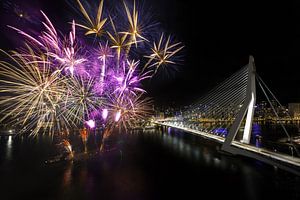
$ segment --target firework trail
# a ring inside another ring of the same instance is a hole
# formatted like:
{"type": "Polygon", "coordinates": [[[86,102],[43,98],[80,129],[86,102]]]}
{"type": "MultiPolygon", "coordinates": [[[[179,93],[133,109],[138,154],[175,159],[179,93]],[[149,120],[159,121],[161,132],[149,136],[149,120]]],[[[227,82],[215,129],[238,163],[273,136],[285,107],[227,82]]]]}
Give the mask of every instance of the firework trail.
{"type": "Polygon", "coordinates": [[[66,140],[64,139],[62,143],[66,150],[70,153],[72,153],[72,147],[68,140],[66,140]]]}
{"type": "Polygon", "coordinates": [[[83,128],[80,132],[80,134],[82,141],[84,145],[84,151],[86,154],[87,150],[87,145],[88,133],[86,128],[83,128]]]}

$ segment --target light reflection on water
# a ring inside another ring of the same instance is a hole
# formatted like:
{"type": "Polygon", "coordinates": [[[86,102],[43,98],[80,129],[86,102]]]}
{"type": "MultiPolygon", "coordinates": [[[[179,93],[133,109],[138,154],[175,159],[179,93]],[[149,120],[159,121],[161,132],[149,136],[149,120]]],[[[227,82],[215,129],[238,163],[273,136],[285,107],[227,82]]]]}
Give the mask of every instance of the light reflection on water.
{"type": "Polygon", "coordinates": [[[71,185],[72,181],[72,174],[73,162],[69,162],[71,163],[68,163],[64,172],[62,180],[62,186],[63,188],[67,188],[71,185]]]}
{"type": "MultiPolygon", "coordinates": [[[[209,168],[223,171],[226,173],[237,173],[244,178],[242,183],[239,184],[244,185],[246,192],[247,198],[254,199],[260,199],[260,194],[264,191],[260,188],[260,184],[257,183],[257,177],[266,170],[261,168],[265,165],[260,162],[254,161],[253,166],[243,163],[239,162],[239,158],[235,157],[231,157],[223,154],[219,151],[220,146],[218,144],[202,139],[198,136],[194,136],[176,129],[171,128],[167,128],[159,131],[159,135],[155,132],[151,133],[151,137],[158,137],[162,135],[162,144],[168,148],[172,150],[173,153],[179,155],[183,158],[188,160],[193,163],[196,163],[209,168]]],[[[278,173],[275,168],[273,172],[271,168],[270,172],[275,174],[278,173]]],[[[260,134],[262,132],[255,132],[256,134],[260,134]]],[[[228,188],[225,185],[220,187],[228,188]]],[[[209,177],[212,174],[208,174],[209,177]]]]}
{"type": "MultiPolygon", "coordinates": [[[[161,141],[163,145],[170,149],[176,154],[182,157],[191,161],[197,161],[204,162],[206,166],[212,166],[217,168],[221,168],[225,169],[227,167],[227,163],[226,159],[223,159],[219,154],[219,145],[213,144],[214,151],[213,152],[205,146],[197,144],[197,136],[193,136],[185,133],[179,130],[169,127],[163,130],[153,131],[146,131],[145,134],[157,140],[162,137],[161,141]]],[[[210,143],[209,141],[206,142],[210,143]]]]}
{"type": "Polygon", "coordinates": [[[11,159],[12,153],[12,145],[13,141],[12,136],[8,136],[7,145],[6,157],[9,161],[11,159]]]}
{"type": "MultiPolygon", "coordinates": [[[[37,190],[46,192],[50,195],[55,194],[59,195],[48,199],[100,199],[148,199],[158,199],[165,191],[168,195],[176,193],[170,193],[175,187],[179,187],[178,193],[196,195],[201,185],[203,195],[212,194],[210,188],[217,188],[221,196],[232,197],[226,191],[231,190],[233,185],[242,199],[262,199],[263,194],[274,191],[279,188],[285,191],[290,191],[289,197],[299,197],[298,186],[299,181],[289,174],[283,182],[274,178],[280,175],[277,171],[258,162],[252,161],[248,162],[235,157],[222,154],[219,150],[220,146],[213,142],[171,128],[160,130],[150,130],[142,133],[137,131],[125,138],[124,144],[120,148],[124,154],[123,160],[118,156],[97,157],[94,159],[77,162],[70,162],[51,165],[43,165],[39,162],[32,164],[23,171],[18,173],[26,159],[19,162],[17,166],[8,165],[9,173],[3,173],[0,167],[0,187],[7,184],[12,176],[16,181],[8,184],[9,188],[15,188],[8,191],[20,199],[25,194],[25,198],[33,194],[38,195],[37,190]],[[20,186],[25,187],[24,192],[14,193],[20,186]],[[49,185],[57,185],[58,189],[51,187],[49,191],[49,185]],[[267,189],[261,182],[268,183],[267,189]],[[160,153],[153,153],[157,147],[160,153]],[[198,181],[195,187],[193,181],[198,181]],[[283,183],[289,183],[286,187],[283,183]],[[291,184],[294,188],[290,188],[291,184]]],[[[4,144],[5,148],[6,160],[17,155],[16,143],[21,142],[17,145],[26,145],[24,149],[29,165],[33,156],[39,152],[44,152],[39,159],[44,160],[51,146],[47,145],[46,138],[25,144],[27,140],[16,140],[12,137],[7,137],[4,144]],[[6,155],[10,149],[10,156],[6,155]]],[[[271,193],[275,198],[277,193],[271,193]]],[[[44,199],[36,195],[37,199],[44,199]]]]}
{"type": "Polygon", "coordinates": [[[13,147],[13,136],[0,136],[0,152],[2,151],[4,154],[5,155],[1,154],[3,155],[0,154],[1,157],[2,155],[2,159],[3,159],[7,161],[11,160],[12,159],[13,147]]]}

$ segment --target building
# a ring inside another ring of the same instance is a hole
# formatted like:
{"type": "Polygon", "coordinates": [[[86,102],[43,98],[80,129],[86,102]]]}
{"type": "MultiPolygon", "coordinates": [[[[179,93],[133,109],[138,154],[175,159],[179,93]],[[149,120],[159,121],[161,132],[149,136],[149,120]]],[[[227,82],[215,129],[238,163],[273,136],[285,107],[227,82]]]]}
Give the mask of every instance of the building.
{"type": "Polygon", "coordinates": [[[288,105],[288,109],[291,116],[292,117],[296,118],[300,118],[300,103],[289,103],[288,105]]]}

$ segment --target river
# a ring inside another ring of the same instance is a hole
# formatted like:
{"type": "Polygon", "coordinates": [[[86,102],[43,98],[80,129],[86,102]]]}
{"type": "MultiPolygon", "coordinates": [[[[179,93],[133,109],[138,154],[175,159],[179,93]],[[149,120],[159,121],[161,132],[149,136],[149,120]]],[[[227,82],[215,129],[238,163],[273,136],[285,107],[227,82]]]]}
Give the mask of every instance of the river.
{"type": "MultiPolygon", "coordinates": [[[[220,144],[171,128],[160,130],[134,131],[117,137],[116,148],[101,155],[97,154],[89,158],[70,162],[61,162],[47,165],[44,161],[57,154],[57,147],[49,136],[41,136],[37,138],[5,136],[0,136],[0,200],[20,199],[39,200],[62,199],[67,200],[88,199],[95,200],[101,199],[105,200],[114,199],[131,200],[186,199],[286,199],[300,199],[300,177],[251,159],[226,155],[219,151],[220,144]]],[[[79,146],[76,151],[80,150],[79,146]]]]}

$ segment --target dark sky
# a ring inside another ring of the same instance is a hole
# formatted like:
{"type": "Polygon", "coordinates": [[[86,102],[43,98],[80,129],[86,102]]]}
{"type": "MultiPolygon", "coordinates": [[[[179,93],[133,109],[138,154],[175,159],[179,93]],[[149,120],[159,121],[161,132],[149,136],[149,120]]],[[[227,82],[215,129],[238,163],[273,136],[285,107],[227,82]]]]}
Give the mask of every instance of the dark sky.
{"type": "MultiPolygon", "coordinates": [[[[149,95],[153,96],[157,102],[161,104],[173,102],[177,104],[185,104],[198,98],[214,86],[239,69],[248,62],[248,57],[251,53],[255,59],[257,71],[281,101],[285,104],[289,102],[300,102],[299,76],[300,62],[300,3],[289,1],[265,3],[261,1],[242,1],[231,3],[227,1],[211,1],[204,3],[194,0],[144,0],[149,4],[154,15],[164,29],[176,36],[176,38],[185,44],[184,57],[184,64],[179,67],[180,71],[172,78],[167,78],[163,81],[151,82],[149,89],[149,95]]],[[[62,0],[45,0],[41,1],[33,0],[26,0],[27,6],[31,4],[36,8],[46,11],[51,18],[62,21],[69,19],[66,3],[62,0]]],[[[10,48],[10,41],[7,41],[6,18],[1,13],[1,48],[10,48]]]]}
{"type": "Polygon", "coordinates": [[[175,81],[162,90],[169,90],[166,88],[171,88],[170,93],[162,93],[172,99],[179,99],[188,100],[203,93],[215,85],[247,63],[250,53],[254,56],[256,63],[257,71],[282,102],[286,103],[300,100],[299,77],[300,73],[300,4],[298,3],[272,1],[272,3],[264,4],[260,1],[245,1],[235,2],[231,4],[226,1],[219,2],[215,1],[209,1],[210,3],[200,3],[197,1],[177,1],[173,4],[171,0],[164,1],[161,8],[165,23],[186,43],[186,62],[183,71],[175,81]],[[177,94],[182,96],[173,96],[178,91],[183,91],[182,93],[178,92],[177,94]]]}

